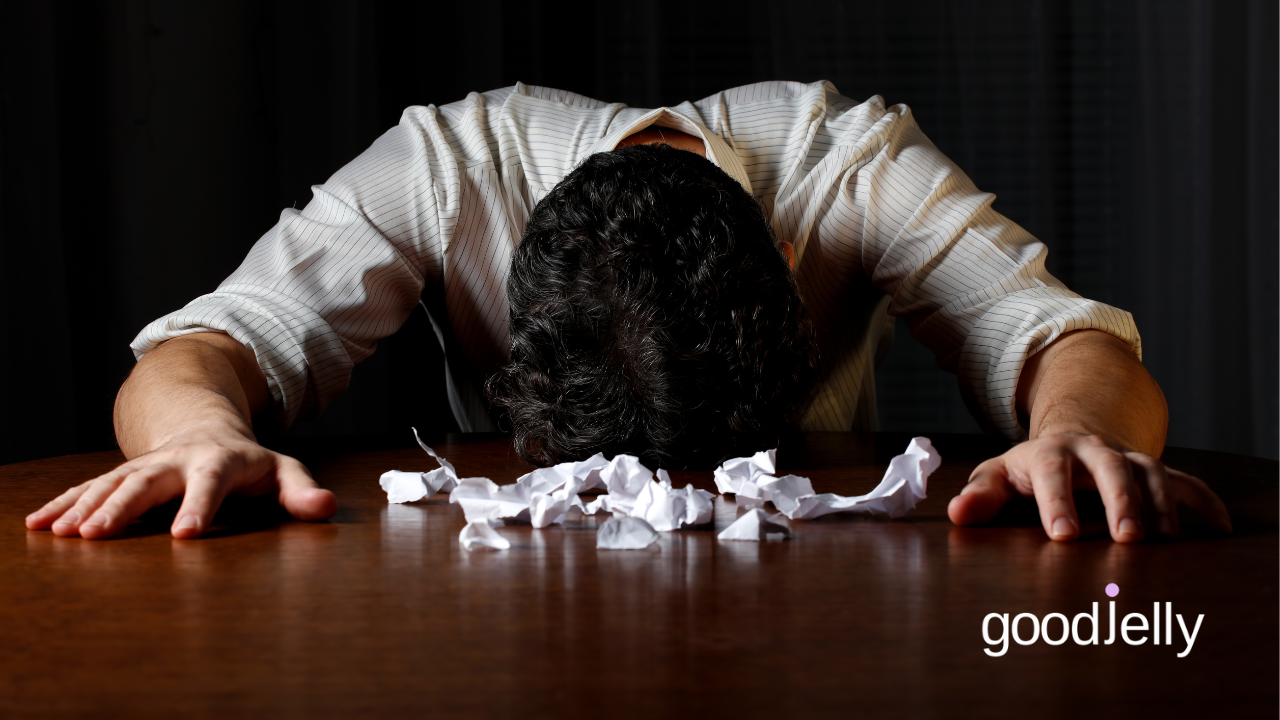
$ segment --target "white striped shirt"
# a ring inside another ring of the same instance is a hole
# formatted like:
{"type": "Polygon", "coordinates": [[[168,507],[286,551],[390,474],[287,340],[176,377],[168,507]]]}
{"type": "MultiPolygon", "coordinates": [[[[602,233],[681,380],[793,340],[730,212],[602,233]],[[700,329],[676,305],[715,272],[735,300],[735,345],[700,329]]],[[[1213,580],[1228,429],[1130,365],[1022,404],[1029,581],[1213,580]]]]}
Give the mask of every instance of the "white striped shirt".
{"type": "Polygon", "coordinates": [[[322,408],[347,386],[354,365],[374,353],[377,340],[397,331],[421,298],[447,354],[451,403],[464,431],[490,428],[476,383],[507,359],[508,313],[505,285],[512,252],[533,207],[578,163],[652,123],[703,138],[709,159],[745,186],[762,203],[779,239],[794,243],[797,281],[817,332],[823,379],[805,424],[808,429],[875,428],[874,371],[875,356],[892,334],[892,315],[905,314],[914,335],[934,352],[940,367],[955,371],[971,408],[1012,441],[1026,437],[1015,410],[1016,383],[1025,359],[1065,332],[1092,327],[1127,340],[1141,357],[1140,337],[1129,313],[1074,295],[1045,270],[1046,246],[991,208],[994,196],[981,191],[921,133],[906,105],[886,107],[879,96],[857,105],[827,83],[767,82],[736,88],[672,108],[634,109],[562,91],[519,84],[442,106],[408,107],[398,124],[320,187],[304,210],[288,209],[217,290],[146,326],[131,345],[138,359],[168,338],[194,332],[222,330],[254,351],[285,425],[322,408]]]}

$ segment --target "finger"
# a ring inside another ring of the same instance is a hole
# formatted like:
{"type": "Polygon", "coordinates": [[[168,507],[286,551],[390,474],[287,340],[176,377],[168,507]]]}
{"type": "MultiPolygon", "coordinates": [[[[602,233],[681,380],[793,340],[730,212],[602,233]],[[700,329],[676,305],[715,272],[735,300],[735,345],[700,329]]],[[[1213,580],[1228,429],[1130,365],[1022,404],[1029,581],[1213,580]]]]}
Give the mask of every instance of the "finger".
{"type": "Polygon", "coordinates": [[[184,499],[171,527],[171,533],[175,538],[188,539],[197,537],[212,525],[213,518],[225,497],[228,487],[225,468],[190,473],[187,480],[184,499]]]}
{"type": "Polygon", "coordinates": [[[101,539],[119,534],[140,515],[151,508],[169,501],[181,493],[183,481],[178,468],[170,466],[147,467],[129,474],[120,485],[80,527],[80,536],[89,539],[101,539]]]}
{"type": "Polygon", "coordinates": [[[1176,502],[1187,506],[1217,529],[1227,533],[1232,532],[1232,525],[1228,511],[1219,497],[1200,479],[1169,467],[1167,470],[1171,485],[1172,493],[1176,502]]]}
{"type": "Polygon", "coordinates": [[[28,515],[26,519],[26,527],[31,530],[42,530],[49,529],[53,522],[68,510],[90,486],[93,481],[87,481],[68,490],[36,511],[28,515]]]}
{"type": "Polygon", "coordinates": [[[291,457],[278,455],[276,471],[279,488],[278,502],[293,516],[302,520],[322,520],[333,516],[337,509],[337,498],[331,491],[320,488],[302,463],[291,457]]]}
{"type": "Polygon", "coordinates": [[[955,525],[971,525],[991,521],[1010,498],[1011,492],[1003,457],[990,459],[979,465],[973,472],[967,485],[949,502],[948,515],[955,525]]]}
{"type": "Polygon", "coordinates": [[[1135,480],[1156,514],[1159,532],[1166,537],[1176,537],[1180,530],[1176,503],[1165,466],[1157,459],[1143,453],[1133,452],[1126,452],[1125,457],[1131,462],[1135,480]]]}
{"type": "Polygon", "coordinates": [[[80,526],[88,519],[106,498],[123,482],[125,475],[112,473],[92,481],[71,507],[64,512],[50,527],[54,534],[63,537],[73,537],[79,535],[80,526]]]}
{"type": "Polygon", "coordinates": [[[1144,537],[1142,517],[1142,495],[1134,478],[1130,461],[1124,454],[1108,446],[1099,438],[1085,438],[1074,445],[1075,456],[1088,472],[1104,503],[1112,539],[1118,542],[1136,542],[1144,537]]]}
{"type": "Polygon", "coordinates": [[[55,521],[59,519],[96,483],[103,481],[112,482],[121,480],[132,470],[132,466],[126,463],[98,477],[85,482],[68,490],[58,497],[27,517],[27,525],[30,530],[49,529],[55,521]]]}
{"type": "Polygon", "coordinates": [[[1057,445],[1042,447],[1026,459],[1028,467],[1024,470],[1029,476],[1043,527],[1050,538],[1056,541],[1066,541],[1078,538],[1080,526],[1072,492],[1072,458],[1067,449],[1057,445]]]}

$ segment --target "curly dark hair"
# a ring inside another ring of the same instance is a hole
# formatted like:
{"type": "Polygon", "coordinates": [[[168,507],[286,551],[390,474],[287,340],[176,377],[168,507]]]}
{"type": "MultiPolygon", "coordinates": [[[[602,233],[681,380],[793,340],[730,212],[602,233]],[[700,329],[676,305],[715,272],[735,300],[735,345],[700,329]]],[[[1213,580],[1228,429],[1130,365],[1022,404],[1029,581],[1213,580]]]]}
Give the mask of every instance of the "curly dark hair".
{"type": "Polygon", "coordinates": [[[672,468],[711,467],[727,458],[775,446],[786,431],[795,427],[811,399],[816,372],[813,332],[788,263],[757,201],[727,174],[701,156],[664,145],[640,145],[592,155],[565,178],[535,207],[514,257],[508,282],[510,309],[510,363],[487,380],[488,400],[510,417],[519,456],[539,466],[583,458],[595,452],[637,454],[648,464],[672,468]]]}

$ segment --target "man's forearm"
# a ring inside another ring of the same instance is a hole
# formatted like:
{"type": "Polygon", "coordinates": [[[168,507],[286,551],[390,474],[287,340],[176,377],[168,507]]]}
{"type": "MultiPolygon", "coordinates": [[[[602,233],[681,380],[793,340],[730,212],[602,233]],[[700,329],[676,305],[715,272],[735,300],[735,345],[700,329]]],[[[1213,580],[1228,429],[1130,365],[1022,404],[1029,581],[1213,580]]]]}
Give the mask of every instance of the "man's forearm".
{"type": "Polygon", "coordinates": [[[1168,424],[1168,408],[1160,388],[1125,342],[1100,331],[1086,330],[1066,334],[1027,361],[1018,386],[1018,409],[1029,416],[1030,439],[1056,433],[1078,432],[1098,435],[1132,449],[1158,458],[1163,450],[1168,424]]]}
{"type": "Polygon", "coordinates": [[[199,333],[169,340],[143,358],[122,387],[117,399],[114,417],[117,440],[126,457],[133,458],[151,451],[181,435],[217,436],[230,433],[253,441],[252,416],[268,405],[270,398],[265,380],[251,352],[227,335],[219,333],[199,333]]]}
{"type": "Polygon", "coordinates": [[[222,500],[232,493],[255,495],[274,493],[283,508],[298,519],[317,520],[333,516],[338,504],[332,492],[319,488],[301,462],[259,446],[253,434],[251,418],[269,405],[269,389],[251,351],[223,333],[201,333],[168,340],[140,360],[116,399],[115,424],[119,444],[129,460],[114,469],[71,488],[27,517],[28,530],[51,530],[59,536],[93,539],[117,536],[148,509],[182,497],[171,531],[175,538],[197,538],[211,527],[222,500]]]}

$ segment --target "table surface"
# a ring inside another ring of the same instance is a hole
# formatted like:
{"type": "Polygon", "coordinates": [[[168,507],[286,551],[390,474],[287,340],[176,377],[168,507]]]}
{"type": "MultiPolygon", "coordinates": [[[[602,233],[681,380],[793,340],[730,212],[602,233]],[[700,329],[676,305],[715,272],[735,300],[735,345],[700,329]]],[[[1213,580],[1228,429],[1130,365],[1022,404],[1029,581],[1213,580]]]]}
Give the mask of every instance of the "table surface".
{"type": "MultiPolygon", "coordinates": [[[[838,515],[791,523],[795,539],[762,543],[717,541],[716,534],[739,512],[731,498],[716,498],[715,527],[664,534],[657,546],[641,551],[596,551],[594,530],[603,519],[580,518],[552,528],[503,527],[511,550],[466,552],[457,542],[464,514],[443,495],[417,504],[389,505],[376,480],[387,469],[428,470],[436,465],[410,442],[352,439],[292,446],[342,503],[329,523],[292,522],[263,500],[234,502],[221,513],[211,537],[180,542],[166,535],[175,507],[158,508],[119,540],[92,542],[25,530],[22,517],[68,486],[107,470],[121,459],[117,452],[95,453],[0,466],[0,716],[391,716],[721,716],[1088,717],[1276,716],[1279,702],[1277,462],[1173,447],[1165,462],[1198,475],[1218,491],[1232,513],[1236,533],[1223,538],[1186,516],[1183,540],[1125,545],[1110,543],[1097,497],[1080,496],[1086,537],[1070,544],[1047,541],[1030,502],[1011,505],[991,527],[957,528],[944,511],[976,463],[1001,449],[980,436],[934,436],[944,464],[929,481],[929,497],[903,520],[838,515]],[[1108,582],[1120,586],[1116,613],[1151,613],[1153,603],[1172,602],[1174,614],[1205,617],[1190,655],[1175,622],[1172,645],[1015,645],[999,659],[986,656],[981,624],[988,613],[1081,614],[1099,602],[1105,640],[1108,582]]],[[[779,453],[780,471],[808,475],[818,491],[852,495],[869,491],[910,437],[896,434],[811,433],[779,453]]],[[[502,437],[455,435],[431,441],[463,474],[508,483],[527,470],[502,437]]],[[[674,481],[714,490],[710,472],[672,473],[674,481]]]]}

